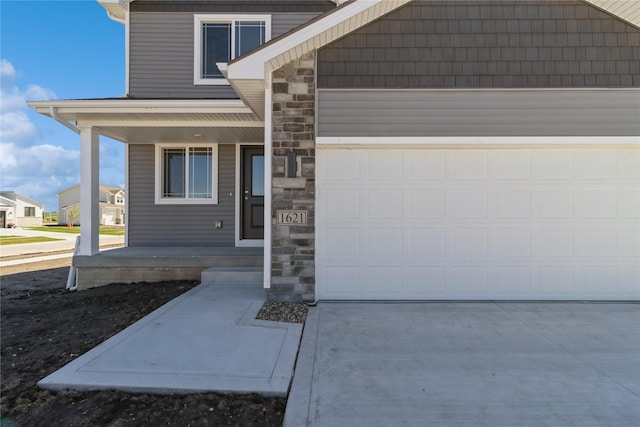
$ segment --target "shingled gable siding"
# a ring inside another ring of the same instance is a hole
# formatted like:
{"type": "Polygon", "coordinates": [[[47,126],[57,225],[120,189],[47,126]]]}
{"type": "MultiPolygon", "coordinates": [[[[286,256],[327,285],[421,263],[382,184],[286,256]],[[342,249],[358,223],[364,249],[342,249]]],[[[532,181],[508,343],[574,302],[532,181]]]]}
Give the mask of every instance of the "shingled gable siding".
{"type": "Polygon", "coordinates": [[[479,1],[415,1],[320,50],[318,54],[318,88],[529,88],[552,87],[640,87],[640,32],[638,28],[581,1],[575,0],[479,1]]]}
{"type": "Polygon", "coordinates": [[[219,144],[218,149],[218,201],[218,205],[155,205],[155,146],[151,144],[129,144],[129,215],[127,219],[129,226],[129,246],[228,246],[233,247],[235,243],[235,198],[229,195],[235,193],[235,144],[219,144]],[[214,229],[214,220],[223,220],[223,229],[214,229]]]}
{"type": "MultiPolygon", "coordinates": [[[[193,18],[194,12],[132,12],[130,20],[130,43],[129,96],[140,98],[219,98],[224,99],[239,98],[229,86],[194,85],[193,54],[194,45],[193,18]]],[[[272,13],[272,39],[311,20],[321,12],[314,11],[291,13],[272,13]]],[[[196,13],[219,13],[208,10],[212,8],[197,9],[192,6],[196,13]]],[[[266,13],[259,10],[252,9],[246,12],[245,8],[236,13],[266,13]]]]}
{"type": "Polygon", "coordinates": [[[297,301],[315,299],[315,118],[315,57],[310,53],[273,73],[273,132],[272,235],[271,286],[268,297],[272,300],[297,301]],[[290,226],[276,224],[276,214],[278,210],[291,210],[291,209],[308,211],[308,225],[290,226]],[[292,152],[297,156],[298,172],[295,178],[285,177],[287,154],[292,152]]]}

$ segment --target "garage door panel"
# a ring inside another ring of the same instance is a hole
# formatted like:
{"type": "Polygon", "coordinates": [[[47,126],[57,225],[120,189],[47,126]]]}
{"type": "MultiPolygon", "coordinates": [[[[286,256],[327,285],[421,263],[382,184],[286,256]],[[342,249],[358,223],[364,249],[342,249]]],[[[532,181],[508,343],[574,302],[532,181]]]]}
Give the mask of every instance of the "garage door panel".
{"type": "Polygon", "coordinates": [[[628,187],[619,189],[617,193],[617,205],[620,218],[640,218],[640,191],[637,186],[630,186],[628,187]]]}
{"type": "Polygon", "coordinates": [[[574,266],[552,266],[538,265],[533,274],[532,295],[542,299],[558,300],[575,298],[576,293],[574,289],[574,266]]]}
{"type": "Polygon", "coordinates": [[[367,229],[363,237],[364,248],[366,259],[379,262],[394,261],[400,261],[405,258],[404,249],[404,234],[402,228],[378,228],[377,227],[367,229]]]}
{"type": "Polygon", "coordinates": [[[418,261],[427,262],[435,258],[441,258],[446,257],[447,252],[446,239],[446,228],[416,228],[408,232],[407,241],[407,255],[406,259],[410,262],[414,262],[418,261]]]}
{"type": "Polygon", "coordinates": [[[564,224],[538,225],[532,227],[532,243],[531,247],[533,256],[542,258],[547,257],[573,257],[574,253],[573,236],[573,226],[568,222],[564,224]]]}
{"type": "Polygon", "coordinates": [[[617,226],[617,239],[616,243],[617,247],[617,255],[621,257],[634,257],[640,265],[640,222],[639,224],[628,226],[617,226]]]}
{"type": "Polygon", "coordinates": [[[434,150],[408,150],[403,153],[403,170],[405,180],[417,184],[431,184],[435,180],[440,180],[445,178],[446,162],[446,150],[432,149],[434,150]]]}
{"type": "Polygon", "coordinates": [[[572,179],[574,167],[573,161],[574,151],[566,150],[557,150],[550,156],[548,150],[535,150],[531,153],[532,163],[532,175],[534,179],[542,181],[551,180],[565,180],[572,179]]]}
{"type": "Polygon", "coordinates": [[[631,299],[640,300],[640,266],[636,264],[628,263],[630,265],[622,266],[618,269],[617,286],[620,288],[621,294],[627,297],[626,299],[631,299]]]}
{"type": "Polygon", "coordinates": [[[382,187],[365,188],[360,189],[366,196],[366,208],[364,212],[360,212],[361,218],[369,218],[377,220],[384,220],[401,221],[403,217],[403,193],[396,188],[382,187]]]}
{"type": "Polygon", "coordinates": [[[360,268],[351,266],[337,266],[327,265],[323,270],[323,274],[318,276],[318,280],[327,285],[319,293],[319,297],[324,298],[330,297],[336,299],[356,299],[360,298],[361,292],[359,286],[361,282],[360,273],[360,268]]]}
{"type": "Polygon", "coordinates": [[[527,266],[496,266],[489,269],[488,281],[491,285],[494,291],[495,295],[498,299],[513,299],[517,300],[524,299],[530,299],[532,295],[531,286],[531,269],[527,266]]]}
{"type": "Polygon", "coordinates": [[[486,218],[488,209],[487,196],[487,191],[476,186],[450,188],[447,194],[447,211],[448,217],[459,218],[486,218]]]}
{"type": "Polygon", "coordinates": [[[517,180],[527,180],[531,178],[531,159],[530,150],[500,150],[490,153],[489,162],[489,178],[497,180],[506,180],[510,181],[517,180]]]}
{"type": "Polygon", "coordinates": [[[403,177],[403,153],[400,151],[390,152],[387,150],[371,150],[366,153],[365,172],[366,182],[376,182],[387,183],[395,181],[402,181],[403,177]]]}
{"type": "Polygon", "coordinates": [[[367,284],[367,291],[373,299],[401,299],[405,293],[403,286],[403,268],[396,266],[388,266],[368,265],[362,270],[363,283],[367,284]]]}
{"type": "Polygon", "coordinates": [[[448,151],[448,159],[447,178],[455,180],[471,180],[484,179],[488,178],[488,162],[487,158],[488,154],[486,150],[467,149],[469,150],[452,150],[448,151]]]}
{"type": "Polygon", "coordinates": [[[406,292],[409,299],[427,299],[440,298],[445,299],[449,297],[450,290],[447,285],[446,276],[446,266],[422,265],[420,266],[409,266],[406,270],[406,292]]]}
{"type": "Polygon", "coordinates": [[[615,188],[596,188],[577,190],[575,196],[575,201],[576,213],[579,218],[603,218],[601,219],[614,218],[617,216],[617,196],[615,188]]]}
{"type": "Polygon", "coordinates": [[[485,258],[488,254],[488,230],[483,228],[461,228],[453,228],[448,230],[449,239],[448,243],[450,256],[454,259],[466,259],[485,258]]]}
{"type": "Polygon", "coordinates": [[[345,149],[320,147],[317,154],[317,280],[318,298],[326,299],[640,299],[640,172],[632,169],[640,167],[638,148],[499,148],[485,149],[405,148],[345,149]],[[371,179],[370,173],[385,166],[384,159],[392,159],[385,167],[395,169],[383,175],[390,179],[371,179]],[[350,165],[350,173],[337,173],[345,165],[350,165]]]}
{"type": "Polygon", "coordinates": [[[597,179],[614,179],[618,177],[618,153],[610,150],[590,150],[577,152],[575,156],[575,169],[576,177],[584,180],[597,179]]]}
{"type": "Polygon", "coordinates": [[[454,266],[448,267],[448,283],[452,290],[452,295],[457,296],[462,299],[485,299],[488,293],[488,267],[482,266],[454,266]]]}
{"type": "Polygon", "coordinates": [[[360,261],[360,229],[355,227],[353,228],[341,228],[333,228],[327,231],[324,236],[324,240],[320,247],[325,251],[323,254],[325,259],[329,262],[343,261],[356,262],[360,261]]]}
{"type": "Polygon", "coordinates": [[[490,255],[495,258],[528,257],[531,253],[531,233],[529,228],[522,227],[520,228],[504,228],[496,227],[491,230],[490,235],[490,255]]]}
{"type": "Polygon", "coordinates": [[[574,191],[571,189],[537,189],[532,192],[532,216],[535,218],[545,219],[562,218],[574,218],[574,191]]]}
{"type": "Polygon", "coordinates": [[[488,213],[489,217],[497,219],[514,219],[529,218],[531,214],[531,193],[528,187],[518,186],[508,186],[506,187],[503,186],[489,190],[489,202],[488,213]]]}

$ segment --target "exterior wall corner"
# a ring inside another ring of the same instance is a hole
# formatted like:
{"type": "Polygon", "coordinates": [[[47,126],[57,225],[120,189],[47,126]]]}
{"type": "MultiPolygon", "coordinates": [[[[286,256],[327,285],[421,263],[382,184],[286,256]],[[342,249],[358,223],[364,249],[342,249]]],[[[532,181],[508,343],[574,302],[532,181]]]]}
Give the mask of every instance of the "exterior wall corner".
{"type": "Polygon", "coordinates": [[[315,64],[315,53],[311,53],[273,72],[272,93],[272,198],[271,217],[272,225],[271,248],[271,285],[268,291],[268,299],[282,301],[315,301],[315,116],[315,95],[316,91],[315,64]],[[307,211],[307,224],[278,224],[277,215],[280,210],[307,211]],[[287,173],[287,163],[295,155],[295,176],[287,173]]]}

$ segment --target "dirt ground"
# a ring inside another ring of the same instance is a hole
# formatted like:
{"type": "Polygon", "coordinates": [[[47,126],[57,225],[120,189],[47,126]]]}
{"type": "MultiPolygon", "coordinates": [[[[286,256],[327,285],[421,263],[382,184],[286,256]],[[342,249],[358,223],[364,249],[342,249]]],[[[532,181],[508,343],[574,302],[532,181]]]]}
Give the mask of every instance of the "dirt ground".
{"type": "Polygon", "coordinates": [[[22,272],[17,273],[14,267],[2,269],[0,280],[1,384],[0,401],[1,407],[0,426],[134,426],[281,426],[284,413],[286,399],[267,399],[256,395],[240,396],[215,394],[171,395],[135,395],[112,391],[55,394],[37,389],[36,382],[178,295],[195,286],[198,282],[171,282],[131,285],[112,285],[80,292],[69,292],[65,290],[68,268],[59,266],[65,262],[59,261],[22,266],[22,272]]]}

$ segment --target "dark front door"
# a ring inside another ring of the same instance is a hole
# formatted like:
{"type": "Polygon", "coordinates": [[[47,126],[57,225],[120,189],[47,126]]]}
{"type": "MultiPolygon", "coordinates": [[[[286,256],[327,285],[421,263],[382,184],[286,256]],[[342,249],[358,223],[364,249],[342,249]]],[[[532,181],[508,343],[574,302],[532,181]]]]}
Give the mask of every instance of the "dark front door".
{"type": "Polygon", "coordinates": [[[0,228],[5,228],[6,224],[6,222],[5,211],[0,211],[0,228]]]}
{"type": "Polygon", "coordinates": [[[241,148],[241,185],[242,199],[241,208],[241,239],[264,239],[264,151],[263,147],[253,146],[245,146],[241,148]]]}

